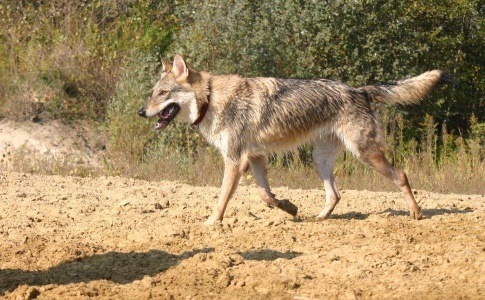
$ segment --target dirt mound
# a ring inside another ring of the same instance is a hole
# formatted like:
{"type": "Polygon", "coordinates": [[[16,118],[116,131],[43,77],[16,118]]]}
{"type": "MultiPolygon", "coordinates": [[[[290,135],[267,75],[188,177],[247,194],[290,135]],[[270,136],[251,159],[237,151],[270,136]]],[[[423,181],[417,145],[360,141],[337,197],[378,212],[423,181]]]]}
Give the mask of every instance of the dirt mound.
{"type": "Polygon", "coordinates": [[[56,120],[48,121],[44,123],[24,122],[16,122],[4,120],[0,122],[0,158],[6,161],[9,155],[20,152],[45,159],[57,159],[61,158],[72,165],[85,165],[91,167],[98,167],[102,165],[102,157],[105,149],[106,139],[101,132],[95,129],[92,125],[80,123],[73,125],[68,125],[56,120]]]}
{"type": "Polygon", "coordinates": [[[291,299],[359,299],[363,298],[438,299],[485,298],[485,245],[485,196],[443,195],[420,191],[416,195],[426,218],[420,222],[407,218],[404,200],[399,193],[384,193],[344,191],[332,218],[324,222],[313,222],[311,218],[323,207],[323,191],[275,189],[277,195],[287,197],[300,207],[299,217],[294,219],[280,210],[267,208],[259,198],[255,187],[241,186],[230,203],[223,222],[207,229],[202,226],[218,194],[218,187],[194,187],[174,182],[151,182],[114,177],[84,178],[5,173],[0,175],[0,294],[7,299],[56,299],[95,297],[109,299],[291,299]]]}

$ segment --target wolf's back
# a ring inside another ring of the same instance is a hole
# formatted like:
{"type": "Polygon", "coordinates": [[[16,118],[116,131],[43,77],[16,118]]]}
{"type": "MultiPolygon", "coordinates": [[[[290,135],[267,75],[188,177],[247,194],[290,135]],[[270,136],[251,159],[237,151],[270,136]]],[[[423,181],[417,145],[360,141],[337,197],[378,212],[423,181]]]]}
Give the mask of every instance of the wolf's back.
{"type": "Polygon", "coordinates": [[[391,104],[415,104],[419,102],[428,95],[435,86],[440,83],[452,81],[451,77],[446,73],[440,70],[432,70],[434,71],[429,71],[417,76],[390,84],[384,84],[360,87],[359,90],[365,92],[371,101],[383,102],[391,104]]]}

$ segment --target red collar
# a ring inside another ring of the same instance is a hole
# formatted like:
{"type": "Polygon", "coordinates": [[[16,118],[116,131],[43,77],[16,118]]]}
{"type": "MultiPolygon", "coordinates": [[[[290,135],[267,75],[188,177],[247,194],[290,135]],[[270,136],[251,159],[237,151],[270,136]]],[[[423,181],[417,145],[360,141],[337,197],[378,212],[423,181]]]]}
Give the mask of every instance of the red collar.
{"type": "Polygon", "coordinates": [[[204,103],[201,109],[199,117],[198,117],[192,125],[196,126],[200,124],[202,121],[207,111],[209,105],[210,99],[210,89],[207,95],[207,102],[204,102],[204,103]]]}

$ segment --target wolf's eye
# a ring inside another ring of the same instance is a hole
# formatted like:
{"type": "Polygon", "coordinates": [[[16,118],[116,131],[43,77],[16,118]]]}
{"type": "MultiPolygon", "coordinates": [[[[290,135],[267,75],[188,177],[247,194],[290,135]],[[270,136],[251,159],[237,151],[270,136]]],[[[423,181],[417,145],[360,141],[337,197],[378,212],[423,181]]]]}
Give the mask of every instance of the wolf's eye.
{"type": "Polygon", "coordinates": [[[163,96],[163,95],[167,94],[167,91],[162,90],[159,92],[159,96],[163,96]]]}

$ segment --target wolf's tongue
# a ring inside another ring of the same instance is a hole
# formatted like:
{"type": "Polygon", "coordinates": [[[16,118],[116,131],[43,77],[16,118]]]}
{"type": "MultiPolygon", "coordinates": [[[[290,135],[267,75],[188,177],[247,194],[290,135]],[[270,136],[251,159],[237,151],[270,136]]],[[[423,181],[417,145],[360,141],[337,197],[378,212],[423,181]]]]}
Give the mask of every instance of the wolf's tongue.
{"type": "Polygon", "coordinates": [[[160,118],[159,119],[155,125],[155,129],[162,129],[166,127],[176,116],[180,110],[180,106],[178,104],[172,103],[156,115],[160,118]]]}

